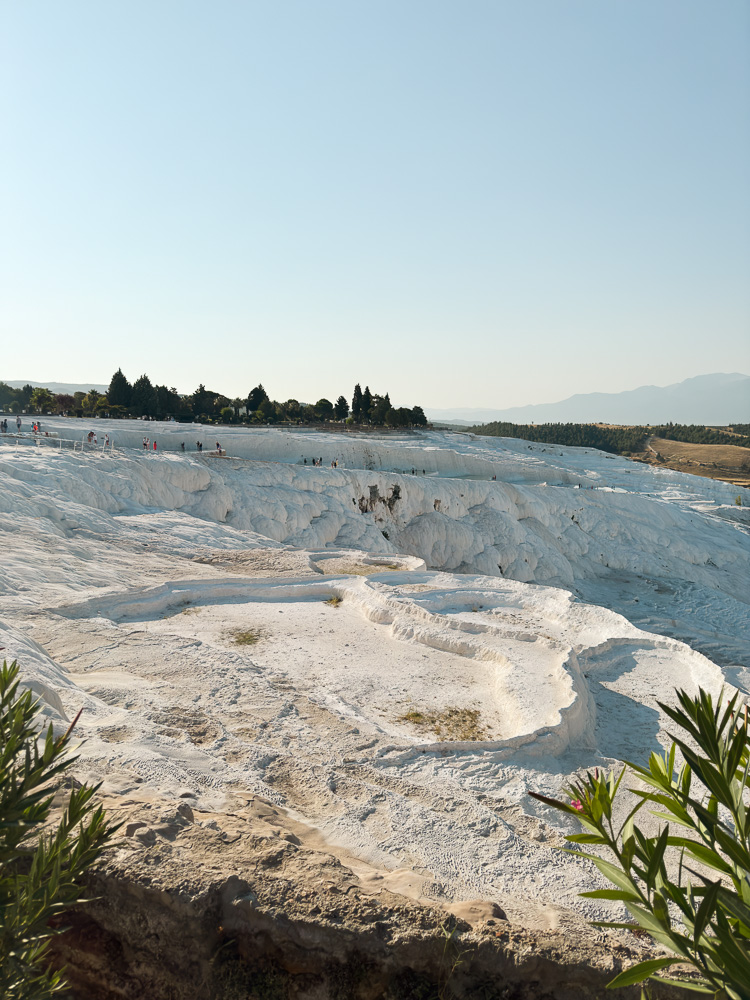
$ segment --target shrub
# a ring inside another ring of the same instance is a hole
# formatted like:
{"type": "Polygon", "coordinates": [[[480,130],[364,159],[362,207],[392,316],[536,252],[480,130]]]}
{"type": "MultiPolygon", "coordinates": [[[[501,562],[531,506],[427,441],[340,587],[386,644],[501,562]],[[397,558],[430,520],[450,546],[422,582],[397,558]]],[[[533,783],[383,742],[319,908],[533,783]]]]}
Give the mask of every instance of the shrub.
{"type": "Polygon", "coordinates": [[[682,731],[665,754],[651,753],[648,768],[628,763],[619,775],[594,773],[567,788],[570,804],[532,793],[540,801],[578,818],[587,832],[567,837],[573,843],[604,848],[614,856],[614,863],[578,849],[569,852],[590,859],[615,888],[585,892],[584,897],[622,901],[636,923],[604,923],[599,925],[643,930],[675,955],[642,962],[618,975],[608,986],[619,987],[652,979],[685,985],[683,981],[658,977],[660,971],[677,964],[690,964],[700,976],[686,984],[723,998],[750,999],[750,816],[746,799],[750,784],[750,748],[747,707],[739,709],[737,693],[722,712],[723,695],[715,707],[710,694],[702,691],[694,698],[679,690],[679,708],[659,705],[682,731]],[[613,802],[628,767],[648,789],[631,789],[639,800],[616,831],[613,824],[613,802]],[[653,815],[668,821],[657,836],[647,837],[633,820],[643,805],[654,806],[653,815]],[[678,748],[685,762],[676,773],[675,758],[678,748]],[[703,787],[697,791],[692,788],[694,775],[703,787]],[[676,836],[672,824],[687,831],[676,836]]]}
{"type": "Polygon", "coordinates": [[[18,667],[15,661],[9,666],[4,661],[0,676],[0,995],[8,1000],[43,1000],[65,987],[63,974],[42,967],[51,937],[55,932],[49,925],[66,908],[82,900],[81,876],[99,855],[116,828],[107,825],[102,807],[94,807],[92,798],[98,788],[84,785],[71,790],[61,821],[45,831],[56,783],[76,758],[69,755],[71,733],[77,717],[64,736],[55,738],[51,725],[41,734],[38,725],[38,705],[28,690],[18,696],[18,667]]]}

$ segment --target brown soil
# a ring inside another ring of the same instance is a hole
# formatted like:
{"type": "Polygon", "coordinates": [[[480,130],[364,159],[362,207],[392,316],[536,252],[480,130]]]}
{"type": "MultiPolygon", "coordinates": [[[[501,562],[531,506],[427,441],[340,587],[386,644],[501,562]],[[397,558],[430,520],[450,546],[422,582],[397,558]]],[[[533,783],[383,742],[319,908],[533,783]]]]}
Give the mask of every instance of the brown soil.
{"type": "Polygon", "coordinates": [[[698,444],[676,441],[654,437],[650,439],[649,445],[643,453],[633,457],[637,460],[650,464],[728,482],[739,486],[750,487],[750,448],[731,445],[718,445],[698,444]]]}
{"type": "MultiPolygon", "coordinates": [[[[239,791],[220,813],[198,811],[191,797],[171,802],[151,796],[120,796],[105,802],[113,819],[123,821],[117,844],[108,851],[89,879],[90,902],[65,918],[68,930],[52,939],[52,965],[65,964],[74,1000],[305,1000],[595,1000],[606,997],[606,982],[622,969],[654,954],[651,946],[627,933],[594,929],[572,915],[556,930],[534,930],[509,922],[497,901],[471,900],[439,907],[401,894],[411,872],[379,870],[326,843],[319,834],[265,800],[239,791]]],[[[673,1000],[677,992],[659,985],[653,996],[673,1000]]],[[[623,1000],[636,1000],[638,989],[623,989],[623,1000]]]]}

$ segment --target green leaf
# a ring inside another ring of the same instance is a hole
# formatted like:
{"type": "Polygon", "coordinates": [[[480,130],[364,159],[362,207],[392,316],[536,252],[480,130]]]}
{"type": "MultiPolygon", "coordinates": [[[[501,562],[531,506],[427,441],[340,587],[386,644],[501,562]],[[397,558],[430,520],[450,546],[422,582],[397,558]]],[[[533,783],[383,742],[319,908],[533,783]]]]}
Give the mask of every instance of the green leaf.
{"type": "Polygon", "coordinates": [[[715,988],[709,985],[706,981],[696,980],[678,979],[663,977],[654,974],[651,979],[656,982],[662,983],[666,985],[675,986],[687,990],[707,994],[716,997],[717,992],[715,988]]]}
{"type": "Polygon", "coordinates": [[[607,989],[615,989],[640,983],[649,978],[655,973],[663,969],[668,968],[681,962],[680,958],[670,958],[646,960],[622,972],[607,984],[607,989]]]}
{"type": "Polygon", "coordinates": [[[697,860],[711,868],[731,876],[733,873],[733,869],[717,852],[702,844],[689,838],[675,837],[669,836],[669,843],[673,846],[681,846],[697,860]]]}
{"type": "Polygon", "coordinates": [[[734,917],[743,923],[745,927],[750,928],[750,907],[743,902],[736,894],[729,891],[717,882],[718,888],[717,892],[719,904],[734,917]]]}
{"type": "Polygon", "coordinates": [[[580,893],[580,897],[603,899],[637,903],[641,901],[640,897],[632,893],[622,890],[600,889],[602,890],[594,890],[580,893]]]}
{"type": "Polygon", "coordinates": [[[669,835],[669,826],[667,825],[655,843],[653,855],[649,861],[646,880],[649,886],[654,886],[656,875],[659,871],[662,865],[665,850],[667,846],[669,835]]]}
{"type": "Polygon", "coordinates": [[[637,889],[635,884],[631,878],[618,867],[597,857],[591,857],[594,863],[601,873],[610,881],[621,889],[637,895],[637,889]]]}
{"type": "Polygon", "coordinates": [[[700,938],[709,920],[715,909],[720,885],[717,881],[708,885],[702,901],[696,914],[693,933],[694,940],[697,947],[700,938]]]}
{"type": "Polygon", "coordinates": [[[610,842],[606,838],[598,834],[576,834],[566,836],[566,841],[574,843],[606,845],[610,842]]]}

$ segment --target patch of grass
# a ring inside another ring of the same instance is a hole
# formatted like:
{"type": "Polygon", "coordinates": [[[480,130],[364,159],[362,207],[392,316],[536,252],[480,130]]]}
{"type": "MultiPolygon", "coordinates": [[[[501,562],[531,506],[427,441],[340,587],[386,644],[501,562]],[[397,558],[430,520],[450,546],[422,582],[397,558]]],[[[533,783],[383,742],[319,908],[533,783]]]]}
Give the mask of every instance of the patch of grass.
{"type": "Polygon", "coordinates": [[[486,740],[489,736],[481,722],[479,709],[475,709],[452,707],[447,707],[440,711],[423,711],[416,709],[411,709],[396,720],[400,722],[405,722],[425,730],[430,729],[440,740],[465,742],[486,740]]]}
{"type": "Polygon", "coordinates": [[[333,595],[324,602],[325,604],[335,608],[337,608],[343,603],[343,598],[337,595],[333,595]]]}
{"type": "Polygon", "coordinates": [[[425,715],[425,714],[417,710],[411,710],[400,717],[397,721],[408,722],[418,725],[425,725],[429,724],[429,720],[425,715]]]}
{"type": "Polygon", "coordinates": [[[230,639],[234,644],[243,646],[256,644],[265,636],[263,631],[258,628],[252,628],[245,630],[233,630],[230,634],[230,639]]]}

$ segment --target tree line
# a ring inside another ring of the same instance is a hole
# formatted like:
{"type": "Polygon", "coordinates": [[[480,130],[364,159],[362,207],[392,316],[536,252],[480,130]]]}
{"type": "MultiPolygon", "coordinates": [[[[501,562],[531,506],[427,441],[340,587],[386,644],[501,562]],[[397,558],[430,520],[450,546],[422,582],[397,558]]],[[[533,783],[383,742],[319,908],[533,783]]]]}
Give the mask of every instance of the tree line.
{"type": "Polygon", "coordinates": [[[351,403],[342,394],[334,403],[323,397],[313,404],[291,399],[281,402],[271,399],[262,384],[251,389],[247,396],[230,398],[201,384],[192,394],[182,395],[173,387],[153,384],[145,373],[131,384],[119,367],[111,379],[107,392],[103,394],[94,389],[73,394],[53,394],[49,389],[26,386],[17,390],[0,381],[0,408],[12,413],[27,412],[65,414],[79,416],[104,416],[112,418],[141,417],[210,423],[285,424],[305,424],[335,422],[360,425],[396,427],[419,427],[428,424],[422,406],[394,407],[387,392],[383,395],[372,393],[368,385],[363,391],[359,383],[354,387],[351,403]]]}
{"type": "Polygon", "coordinates": [[[593,448],[614,454],[626,455],[644,451],[646,440],[651,436],[700,444],[726,444],[750,448],[750,436],[737,436],[739,427],[747,429],[747,425],[734,425],[735,434],[731,434],[718,428],[695,425],[670,424],[650,426],[632,426],[612,427],[595,424],[555,423],[532,425],[521,425],[508,422],[491,422],[466,429],[474,433],[491,436],[515,438],[542,443],[593,448]]]}

